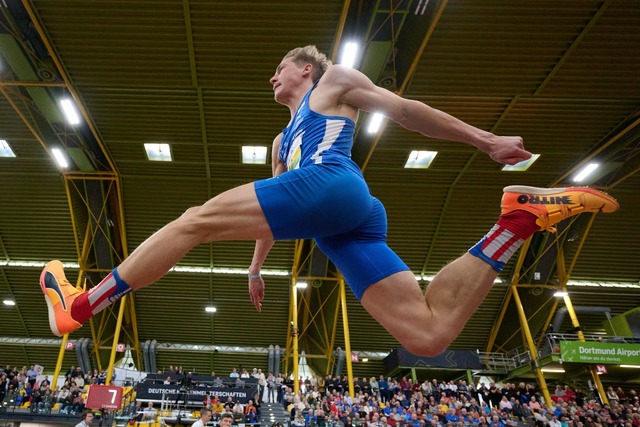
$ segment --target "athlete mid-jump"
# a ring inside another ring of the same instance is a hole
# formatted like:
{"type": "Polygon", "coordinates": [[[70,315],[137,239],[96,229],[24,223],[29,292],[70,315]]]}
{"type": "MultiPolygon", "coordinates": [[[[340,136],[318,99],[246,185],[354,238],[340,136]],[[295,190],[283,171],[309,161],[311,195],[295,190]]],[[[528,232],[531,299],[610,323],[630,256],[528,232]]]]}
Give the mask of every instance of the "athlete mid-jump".
{"type": "Polygon", "coordinates": [[[372,195],[359,168],[351,159],[354,129],[359,110],[379,112],[405,128],[433,138],[456,141],[477,147],[499,163],[515,164],[531,157],[523,147],[522,137],[499,136],[474,127],[420,102],[406,99],[375,85],[360,71],[331,63],[313,45],[292,50],[284,57],[270,81],[277,102],[288,107],[291,113],[290,124],[274,139],[272,153],[273,177],[231,189],[186,212],[151,236],[95,287],[86,292],[76,289],[66,280],[60,261],[52,261],[45,266],[40,281],[48,307],[51,330],[56,336],[72,332],[97,313],[124,295],[157,281],[199,243],[225,240],[257,240],[248,280],[250,301],[261,311],[265,285],[259,271],[275,240],[312,238],[338,268],[365,309],[410,352],[423,355],[439,354],[456,337],[487,294],[503,266],[528,237],[537,231],[551,229],[554,223],[583,212],[614,212],[619,208],[615,199],[601,192],[586,188],[559,188],[547,189],[519,186],[505,187],[502,203],[502,214],[487,234],[465,254],[442,269],[423,294],[414,275],[386,243],[387,221],[383,205],[372,195]]]}

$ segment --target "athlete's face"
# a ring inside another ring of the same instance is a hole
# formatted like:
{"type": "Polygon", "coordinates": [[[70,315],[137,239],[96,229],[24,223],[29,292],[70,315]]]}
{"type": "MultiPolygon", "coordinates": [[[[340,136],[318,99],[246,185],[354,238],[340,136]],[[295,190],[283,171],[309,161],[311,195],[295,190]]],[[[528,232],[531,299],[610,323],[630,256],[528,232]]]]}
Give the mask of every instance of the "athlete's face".
{"type": "Polygon", "coordinates": [[[293,88],[301,82],[304,67],[300,67],[292,58],[286,58],[278,66],[274,75],[269,81],[272,86],[274,93],[274,97],[277,102],[282,103],[286,103],[287,93],[291,92],[293,88]]]}

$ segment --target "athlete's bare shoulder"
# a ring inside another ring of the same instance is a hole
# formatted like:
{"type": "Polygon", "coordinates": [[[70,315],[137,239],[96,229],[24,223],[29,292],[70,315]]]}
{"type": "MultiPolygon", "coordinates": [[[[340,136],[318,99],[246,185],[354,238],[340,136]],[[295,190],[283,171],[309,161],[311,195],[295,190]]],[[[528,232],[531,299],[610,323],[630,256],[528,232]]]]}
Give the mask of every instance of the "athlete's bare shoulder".
{"type": "Polygon", "coordinates": [[[353,70],[347,67],[340,65],[331,65],[320,79],[310,98],[310,107],[315,111],[322,114],[347,116],[354,120],[357,118],[357,108],[342,102],[343,95],[349,90],[349,77],[353,70]]]}

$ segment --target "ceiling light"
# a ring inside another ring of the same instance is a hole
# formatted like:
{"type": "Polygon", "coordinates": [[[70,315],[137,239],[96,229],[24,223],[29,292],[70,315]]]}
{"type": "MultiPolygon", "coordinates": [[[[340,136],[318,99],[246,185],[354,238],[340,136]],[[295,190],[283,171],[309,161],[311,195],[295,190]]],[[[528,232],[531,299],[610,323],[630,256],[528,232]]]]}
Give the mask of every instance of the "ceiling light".
{"type": "Polygon", "coordinates": [[[553,373],[565,373],[565,370],[562,368],[542,368],[541,370],[542,372],[553,373]]]}
{"type": "Polygon", "coordinates": [[[424,151],[412,150],[405,164],[404,168],[414,168],[427,169],[435,158],[438,152],[434,151],[424,151]]]}
{"type": "Polygon", "coordinates": [[[0,157],[16,157],[15,153],[13,151],[6,140],[0,139],[0,157]]]}
{"type": "Polygon", "coordinates": [[[153,161],[172,161],[171,148],[169,144],[165,143],[145,143],[144,146],[147,156],[148,160],[153,161]]]}
{"type": "Polygon", "coordinates": [[[593,173],[599,166],[599,164],[597,163],[592,162],[583,167],[573,179],[574,182],[581,182],[585,181],[587,177],[593,173]]]}
{"type": "Polygon", "coordinates": [[[267,150],[267,146],[242,146],[242,164],[266,164],[267,150]]]}
{"type": "Polygon", "coordinates": [[[365,363],[369,361],[369,359],[367,358],[363,358],[362,361],[363,362],[365,363]]]}
{"type": "Polygon", "coordinates": [[[14,300],[10,299],[5,299],[4,301],[3,299],[3,304],[9,306],[15,306],[16,304],[14,300]]]}
{"type": "MultiPolygon", "coordinates": [[[[435,278],[435,276],[422,275],[420,276],[417,275],[413,277],[415,277],[416,281],[426,281],[430,282],[434,280],[435,278]]],[[[496,284],[500,284],[504,282],[500,279],[500,278],[496,278],[493,283],[496,284]]]]}
{"type": "MultiPolygon", "coordinates": [[[[40,268],[44,267],[47,263],[43,261],[8,261],[0,260],[0,266],[17,267],[40,268]]],[[[79,269],[79,264],[75,263],[70,263],[64,262],[64,268],[79,269]]]]}
{"type": "Polygon", "coordinates": [[[375,113],[371,116],[367,130],[370,134],[372,134],[377,133],[380,129],[382,125],[384,117],[381,113],[375,113]]]}
{"type": "Polygon", "coordinates": [[[564,297],[568,296],[568,293],[565,291],[558,291],[554,293],[553,296],[556,297],[561,298],[559,297],[564,297]]]}
{"type": "Polygon", "coordinates": [[[55,148],[53,148],[52,151],[53,156],[58,164],[61,168],[67,168],[69,165],[66,156],[61,149],[55,148]]]}
{"type": "Polygon", "coordinates": [[[640,288],[640,283],[634,282],[621,282],[599,281],[588,281],[572,280],[567,282],[568,286],[596,287],[613,288],[640,288]]]}
{"type": "Polygon", "coordinates": [[[62,108],[63,112],[68,123],[73,126],[80,124],[80,117],[73,101],[68,98],[66,98],[59,101],[62,108]]]}
{"type": "MultiPolygon", "coordinates": [[[[169,271],[188,273],[220,274],[241,275],[246,276],[248,273],[248,269],[232,268],[200,267],[179,266],[175,266],[169,271]]],[[[289,276],[290,272],[283,270],[278,270],[263,269],[259,272],[263,276],[289,276]]],[[[2,261],[0,261],[0,265],[2,265],[2,261]]]]}
{"type": "Polygon", "coordinates": [[[502,171],[512,171],[519,172],[526,171],[540,156],[540,154],[534,154],[528,159],[513,165],[504,165],[502,169],[502,171]]]}
{"type": "Polygon", "coordinates": [[[298,281],[296,284],[296,288],[301,289],[306,289],[308,285],[309,284],[305,281],[298,281]]]}
{"type": "Polygon", "coordinates": [[[639,369],[640,369],[640,365],[634,365],[623,364],[619,365],[619,367],[622,368],[639,369]]]}
{"type": "Polygon", "coordinates": [[[357,57],[359,48],[358,47],[358,43],[354,42],[348,42],[343,46],[341,55],[338,63],[348,67],[353,68],[356,62],[357,57]]]}
{"type": "Polygon", "coordinates": [[[205,308],[205,312],[211,313],[215,313],[217,310],[217,308],[213,306],[206,306],[205,308]]]}

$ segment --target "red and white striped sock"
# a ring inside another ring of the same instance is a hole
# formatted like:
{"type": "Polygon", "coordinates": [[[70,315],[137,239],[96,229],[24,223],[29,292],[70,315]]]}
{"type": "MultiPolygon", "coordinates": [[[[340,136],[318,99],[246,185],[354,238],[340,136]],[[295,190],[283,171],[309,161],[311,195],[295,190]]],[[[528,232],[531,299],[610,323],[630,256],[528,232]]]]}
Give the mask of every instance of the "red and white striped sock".
{"type": "Polygon", "coordinates": [[[133,290],[125,281],[121,279],[116,268],[111,273],[106,276],[99,284],[76,298],[71,308],[71,315],[78,322],[83,323],[87,320],[95,315],[111,304],[117,301],[125,295],[133,290]]]}
{"type": "Polygon", "coordinates": [[[495,271],[501,272],[504,266],[526,239],[540,229],[535,221],[537,217],[529,212],[518,210],[501,216],[499,220],[493,228],[474,246],[469,251],[469,253],[482,259],[492,266],[495,271]]]}

